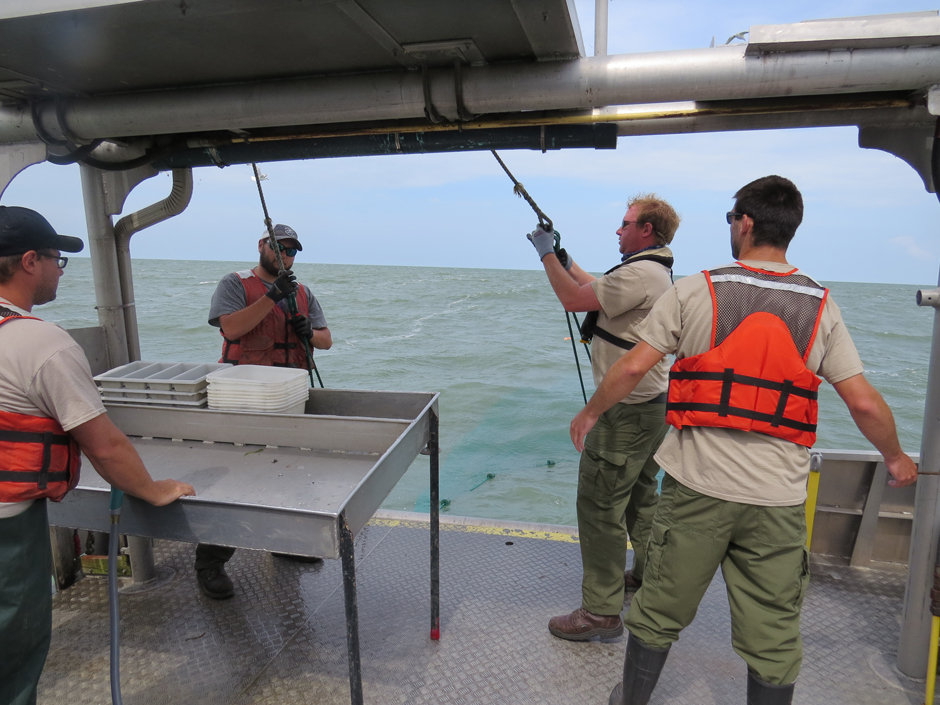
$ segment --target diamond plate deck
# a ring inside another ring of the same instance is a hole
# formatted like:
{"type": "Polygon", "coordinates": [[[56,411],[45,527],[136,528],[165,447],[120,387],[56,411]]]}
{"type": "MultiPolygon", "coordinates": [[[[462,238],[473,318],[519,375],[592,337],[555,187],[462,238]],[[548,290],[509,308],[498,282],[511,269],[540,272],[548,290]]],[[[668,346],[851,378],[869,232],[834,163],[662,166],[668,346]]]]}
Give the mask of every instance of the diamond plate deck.
{"type": "MultiPolygon", "coordinates": [[[[610,689],[620,678],[625,641],[574,643],[555,639],[547,632],[547,618],[573,610],[580,602],[580,561],[578,544],[481,528],[441,525],[441,641],[429,640],[429,534],[426,524],[375,519],[355,537],[364,693],[366,703],[395,704],[606,703],[610,689]]],[[[218,602],[199,595],[192,568],[193,546],[159,540],[155,557],[163,573],[176,572],[170,581],[155,589],[121,596],[123,699],[129,705],[183,703],[247,705],[342,704],[350,702],[340,561],[315,566],[286,561],[258,551],[238,550],[228,567],[237,587],[234,599],[218,602]]],[[[923,687],[892,674],[904,585],[903,576],[862,569],[818,566],[814,570],[803,613],[805,656],[794,704],[905,705],[923,702],[923,687]]],[[[38,694],[40,705],[109,703],[107,589],[104,579],[86,578],[54,597],[53,642],[38,694]]],[[[652,704],[724,705],[745,702],[745,664],[730,648],[730,619],[720,574],[706,593],[696,619],[673,648],[652,704]]]]}

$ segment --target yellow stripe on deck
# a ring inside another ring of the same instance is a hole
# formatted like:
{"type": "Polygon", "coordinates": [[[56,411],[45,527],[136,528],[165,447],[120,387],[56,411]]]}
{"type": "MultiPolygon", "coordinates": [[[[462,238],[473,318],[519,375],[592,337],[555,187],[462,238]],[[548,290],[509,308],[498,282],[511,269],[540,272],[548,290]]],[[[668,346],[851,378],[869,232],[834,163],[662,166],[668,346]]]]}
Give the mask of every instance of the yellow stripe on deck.
{"type": "MultiPolygon", "coordinates": [[[[579,540],[576,528],[550,525],[525,524],[520,522],[497,522],[493,520],[458,517],[441,517],[440,526],[441,531],[453,531],[482,534],[503,537],[536,539],[578,544],[579,540]]],[[[395,528],[417,524],[430,525],[430,515],[419,513],[382,511],[370,520],[369,525],[395,528]]]]}

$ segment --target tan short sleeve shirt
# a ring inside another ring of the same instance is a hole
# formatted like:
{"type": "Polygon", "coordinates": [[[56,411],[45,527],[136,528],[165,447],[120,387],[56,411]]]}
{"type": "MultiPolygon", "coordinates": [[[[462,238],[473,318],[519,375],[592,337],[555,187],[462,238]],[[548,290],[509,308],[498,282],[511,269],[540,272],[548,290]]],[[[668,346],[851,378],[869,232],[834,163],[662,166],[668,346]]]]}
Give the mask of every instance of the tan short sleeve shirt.
{"type": "MultiPolygon", "coordinates": [[[[669,270],[658,262],[646,260],[622,266],[590,283],[600,304],[597,326],[629,342],[638,342],[637,328],[649,314],[657,300],[673,285],[669,270]]],[[[651,370],[624,401],[630,404],[645,402],[665,391],[669,364],[665,359],[651,370]]],[[[628,351],[596,336],[591,343],[592,359],[592,368],[595,386],[599,385],[610,366],[628,351]]],[[[664,247],[656,250],[650,250],[648,254],[672,257],[670,248],[664,247]]]]}

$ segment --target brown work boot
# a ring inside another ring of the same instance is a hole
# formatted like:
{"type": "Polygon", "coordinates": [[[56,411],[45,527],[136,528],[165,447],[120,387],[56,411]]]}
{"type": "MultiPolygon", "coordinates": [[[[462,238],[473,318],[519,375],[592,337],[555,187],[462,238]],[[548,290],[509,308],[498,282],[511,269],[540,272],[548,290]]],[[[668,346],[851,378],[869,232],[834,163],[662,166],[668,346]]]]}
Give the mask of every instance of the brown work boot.
{"type": "Polygon", "coordinates": [[[596,636],[603,638],[615,638],[621,636],[623,632],[623,622],[620,615],[609,616],[597,615],[582,608],[579,608],[570,614],[551,618],[549,622],[549,631],[556,637],[567,640],[584,641],[589,640],[596,636]]]}
{"type": "Polygon", "coordinates": [[[635,592],[642,586],[642,580],[639,580],[634,577],[632,570],[626,570],[624,574],[625,593],[635,592]]]}

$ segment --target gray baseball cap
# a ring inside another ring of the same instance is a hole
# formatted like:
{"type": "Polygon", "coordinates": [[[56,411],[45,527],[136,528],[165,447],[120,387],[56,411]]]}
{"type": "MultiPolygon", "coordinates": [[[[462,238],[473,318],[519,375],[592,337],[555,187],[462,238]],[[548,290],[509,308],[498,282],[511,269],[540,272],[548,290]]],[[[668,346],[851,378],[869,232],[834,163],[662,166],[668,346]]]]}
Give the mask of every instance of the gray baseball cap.
{"type": "MultiPolygon", "coordinates": [[[[297,246],[296,248],[298,251],[302,251],[303,247],[295,230],[289,226],[281,224],[278,224],[273,227],[275,240],[279,242],[285,240],[291,240],[295,242],[297,246]]],[[[266,229],[261,235],[262,239],[268,239],[269,235],[266,229]]]]}
{"type": "Polygon", "coordinates": [[[85,244],[79,238],[57,234],[55,230],[43,216],[28,208],[12,206],[0,206],[0,256],[6,256],[22,254],[32,250],[50,249],[74,253],[80,252],[85,244]]]}

